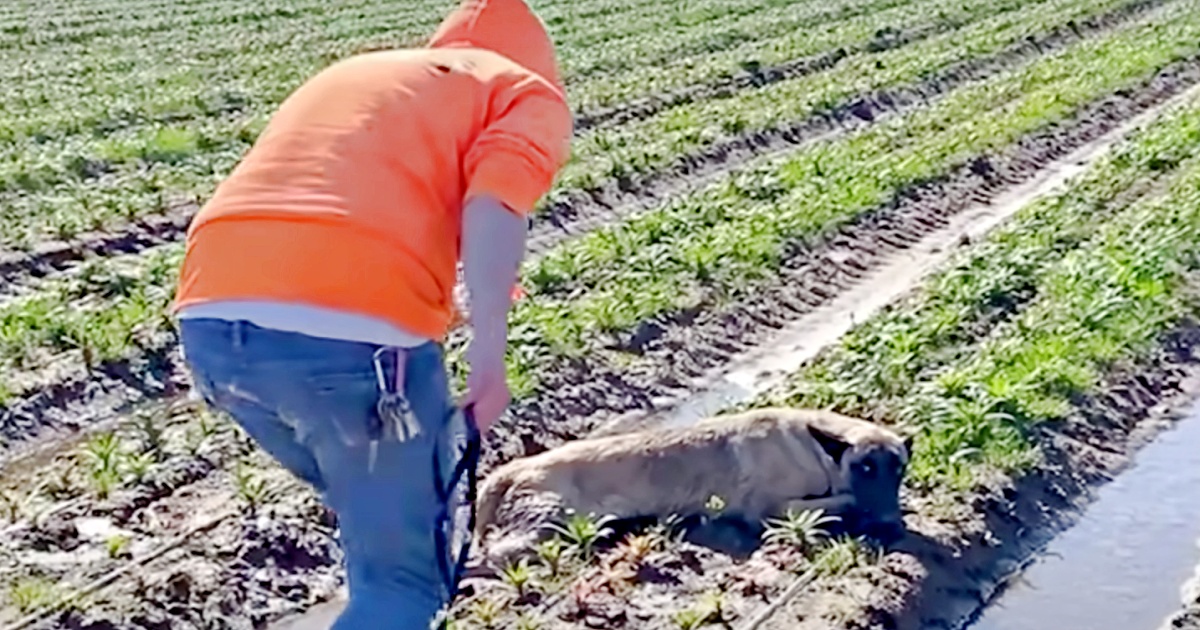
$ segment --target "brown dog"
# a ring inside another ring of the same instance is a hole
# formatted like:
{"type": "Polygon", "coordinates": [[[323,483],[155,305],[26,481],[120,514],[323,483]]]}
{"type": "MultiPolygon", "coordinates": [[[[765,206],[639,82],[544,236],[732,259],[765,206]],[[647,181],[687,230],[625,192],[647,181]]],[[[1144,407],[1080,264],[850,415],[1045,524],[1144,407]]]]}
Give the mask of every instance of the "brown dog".
{"type": "Polygon", "coordinates": [[[502,504],[524,494],[551,497],[558,509],[623,518],[685,516],[702,513],[713,494],[725,501],[724,514],[754,523],[784,514],[790,507],[799,510],[821,508],[832,513],[847,512],[857,517],[868,532],[881,538],[893,538],[904,532],[898,492],[911,451],[912,437],[906,439],[877,424],[828,411],[781,408],[765,408],[734,414],[711,417],[686,428],[665,428],[574,441],[534,456],[517,459],[498,468],[482,482],[477,505],[476,540],[481,543],[502,504]]]}

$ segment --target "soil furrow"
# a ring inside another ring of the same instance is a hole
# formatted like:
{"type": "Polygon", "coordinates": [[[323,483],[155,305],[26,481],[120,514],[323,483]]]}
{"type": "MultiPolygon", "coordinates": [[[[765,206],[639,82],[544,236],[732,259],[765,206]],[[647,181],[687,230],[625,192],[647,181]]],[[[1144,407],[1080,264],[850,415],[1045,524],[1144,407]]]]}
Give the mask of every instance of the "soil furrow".
{"type": "Polygon", "coordinates": [[[581,113],[575,117],[575,135],[600,126],[618,126],[646,118],[669,108],[696,101],[730,97],[740,91],[760,88],[776,83],[797,78],[832,68],[848,57],[859,54],[883,52],[919,41],[958,26],[952,23],[936,23],[898,34],[882,33],[871,41],[818,54],[776,65],[752,68],[743,73],[656,94],[592,112],[581,113]]]}
{"type": "MultiPolygon", "coordinates": [[[[1100,34],[1164,4],[1167,0],[1134,0],[1118,9],[1078,22],[1070,22],[991,55],[960,63],[916,84],[863,94],[849,102],[787,126],[734,137],[698,153],[680,156],[674,165],[634,180],[622,179],[570,194],[564,199],[548,203],[537,211],[528,240],[529,255],[536,255],[592,229],[658,205],[665,200],[703,186],[750,161],[791,150],[799,144],[844,133],[921,106],[960,85],[1002,72],[1009,66],[1058,50],[1089,36],[1100,34]]],[[[194,201],[176,201],[163,214],[141,218],[125,226],[106,231],[85,233],[68,241],[46,241],[32,251],[0,254],[0,288],[59,271],[88,256],[132,253],[181,239],[198,206],[194,201]]],[[[619,125],[639,117],[620,111],[672,107],[678,99],[722,98],[744,89],[754,89],[828,69],[852,52],[834,51],[747,74],[698,86],[592,115],[619,125]]],[[[943,26],[934,26],[864,45],[864,49],[873,52],[901,46],[935,34],[943,26]]]]}
{"type": "Polygon", "coordinates": [[[743,299],[707,303],[669,317],[646,322],[613,343],[609,350],[640,356],[611,363],[602,356],[559,361],[545,372],[551,375],[539,393],[514,404],[488,442],[481,473],[510,458],[529,454],[583,434],[597,427],[597,415],[659,409],[695,388],[708,373],[732,358],[717,346],[740,348],[759,346],[786,323],[837,296],[867,268],[911,245],[915,240],[945,224],[948,218],[979,201],[988,201],[1006,189],[1032,178],[1043,166],[1119,126],[1125,120],[1160,103],[1200,81],[1200,58],[1185,59],[1143,83],[1138,89],[1123,90],[1081,110],[1071,121],[1031,134],[1000,154],[977,156],[945,176],[898,193],[893,203],[868,213],[819,243],[789,251],[779,277],[747,290],[743,299]]]}
{"type": "Polygon", "coordinates": [[[917,83],[862,94],[856,98],[788,125],[741,135],[713,145],[702,151],[678,157],[671,166],[639,177],[619,178],[592,188],[572,192],[540,209],[528,240],[528,250],[534,254],[547,250],[566,240],[604,224],[621,220],[628,216],[705,185],[751,161],[787,152],[804,143],[849,132],[920,107],[966,83],[984,79],[1087,38],[1115,28],[1164,4],[1164,0],[1135,0],[1113,11],[1078,22],[1071,21],[992,54],[957,63],[917,83]]]}

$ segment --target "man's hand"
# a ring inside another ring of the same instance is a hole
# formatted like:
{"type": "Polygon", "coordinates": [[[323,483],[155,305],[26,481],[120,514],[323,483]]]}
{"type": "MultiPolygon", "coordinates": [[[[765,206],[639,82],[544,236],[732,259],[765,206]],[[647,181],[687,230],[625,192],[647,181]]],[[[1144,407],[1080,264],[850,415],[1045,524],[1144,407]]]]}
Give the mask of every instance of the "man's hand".
{"type": "Polygon", "coordinates": [[[504,359],[504,343],[480,339],[472,342],[467,351],[467,359],[469,370],[467,381],[467,391],[463,401],[463,406],[474,406],[474,417],[479,431],[482,435],[503,413],[512,398],[507,383],[504,359]]]}

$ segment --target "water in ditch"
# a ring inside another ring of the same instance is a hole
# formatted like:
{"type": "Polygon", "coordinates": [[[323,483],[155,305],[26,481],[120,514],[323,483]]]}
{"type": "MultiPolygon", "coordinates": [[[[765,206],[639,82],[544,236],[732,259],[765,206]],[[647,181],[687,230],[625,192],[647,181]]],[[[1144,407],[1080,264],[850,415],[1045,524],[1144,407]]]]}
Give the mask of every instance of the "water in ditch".
{"type": "Polygon", "coordinates": [[[1077,524],[1051,541],[1043,555],[1023,573],[1018,585],[1003,594],[970,626],[968,630],[1156,630],[1180,605],[1180,586],[1189,578],[1200,559],[1200,455],[1200,404],[1194,405],[1186,417],[1135,454],[1133,465],[1111,482],[1102,486],[1077,524]]]}

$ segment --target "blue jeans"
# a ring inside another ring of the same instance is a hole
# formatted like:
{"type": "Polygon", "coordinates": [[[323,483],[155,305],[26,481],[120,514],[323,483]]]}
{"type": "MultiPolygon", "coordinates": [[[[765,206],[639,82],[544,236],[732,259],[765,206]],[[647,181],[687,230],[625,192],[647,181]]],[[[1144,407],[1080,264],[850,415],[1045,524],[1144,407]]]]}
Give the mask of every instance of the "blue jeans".
{"type": "MultiPolygon", "coordinates": [[[[436,533],[446,522],[447,503],[437,485],[456,464],[449,422],[457,413],[450,398],[440,347],[431,342],[405,352],[404,394],[421,430],[415,437],[402,442],[393,436],[379,441],[370,467],[368,444],[349,445],[342,437],[347,427],[362,430],[379,417],[376,406],[381,394],[375,368],[377,345],[320,338],[258,327],[249,322],[185,318],[180,321],[182,347],[197,390],[210,405],[229,414],[262,448],[293,474],[312,485],[338,516],[346,564],[349,602],[333,629],[426,629],[455,589],[440,563],[451,552],[436,533]]],[[[394,381],[395,362],[384,369],[394,381]]]]}

